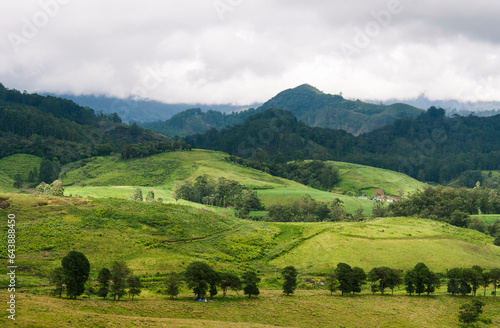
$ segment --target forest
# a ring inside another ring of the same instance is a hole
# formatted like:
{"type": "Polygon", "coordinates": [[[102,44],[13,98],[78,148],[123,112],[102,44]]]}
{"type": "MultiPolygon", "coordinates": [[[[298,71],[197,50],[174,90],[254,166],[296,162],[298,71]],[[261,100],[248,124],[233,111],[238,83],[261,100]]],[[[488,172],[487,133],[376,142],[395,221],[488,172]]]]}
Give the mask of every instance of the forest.
{"type": "Polygon", "coordinates": [[[498,131],[500,124],[500,115],[490,117],[460,116],[447,118],[443,109],[432,107],[414,119],[405,118],[397,120],[392,124],[356,137],[344,131],[313,127],[309,127],[299,120],[289,111],[278,109],[271,109],[249,116],[242,125],[226,128],[220,131],[212,129],[204,133],[185,137],[186,142],[197,148],[218,150],[249,159],[253,159],[258,148],[267,152],[272,161],[282,152],[287,161],[304,158],[343,161],[388,169],[404,173],[421,181],[445,184],[457,180],[472,188],[470,176],[481,170],[500,170],[500,135],[498,131]]]}

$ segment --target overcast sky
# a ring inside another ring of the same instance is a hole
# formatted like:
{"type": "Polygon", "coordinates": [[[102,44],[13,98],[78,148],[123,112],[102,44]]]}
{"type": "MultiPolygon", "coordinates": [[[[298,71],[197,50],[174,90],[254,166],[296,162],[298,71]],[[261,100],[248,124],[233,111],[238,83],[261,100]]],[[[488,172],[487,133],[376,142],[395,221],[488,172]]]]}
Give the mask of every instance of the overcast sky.
{"type": "Polygon", "coordinates": [[[148,98],[171,103],[230,103],[242,105],[265,101],[284,89],[308,83],[327,93],[341,93],[348,98],[385,100],[390,98],[411,99],[423,94],[432,99],[455,99],[467,101],[500,101],[500,2],[493,0],[360,0],[356,1],[324,0],[147,0],[143,1],[125,0],[3,0],[0,5],[0,81],[4,86],[30,92],[47,92],[81,94],[103,94],[111,96],[148,98]]]}

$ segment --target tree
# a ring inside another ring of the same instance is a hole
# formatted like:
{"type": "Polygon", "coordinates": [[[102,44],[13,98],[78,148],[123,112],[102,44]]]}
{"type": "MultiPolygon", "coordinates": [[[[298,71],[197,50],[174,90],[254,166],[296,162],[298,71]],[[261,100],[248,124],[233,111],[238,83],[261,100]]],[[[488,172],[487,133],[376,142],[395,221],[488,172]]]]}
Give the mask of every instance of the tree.
{"type": "Polygon", "coordinates": [[[50,282],[55,286],[54,293],[55,294],[60,296],[58,297],[62,297],[62,293],[64,289],[65,279],[64,269],[61,267],[56,267],[51,273],[49,277],[50,282]]]}
{"type": "Polygon", "coordinates": [[[357,267],[353,267],[355,268],[352,268],[351,277],[351,290],[353,294],[357,292],[360,293],[361,291],[361,286],[365,283],[367,276],[365,272],[362,268],[357,267]]]}
{"type": "Polygon", "coordinates": [[[84,254],[80,252],[75,251],[71,251],[62,259],[62,263],[63,271],[65,276],[66,288],[66,292],[69,297],[73,297],[74,299],[78,296],[84,293],[85,289],[85,283],[88,279],[90,271],[90,264],[88,260],[84,254]]]}
{"type": "Polygon", "coordinates": [[[389,276],[386,282],[387,288],[388,286],[391,290],[392,295],[393,294],[394,288],[402,284],[403,282],[402,276],[402,272],[399,270],[395,269],[391,269],[389,276]]]}
{"type": "Polygon", "coordinates": [[[141,292],[141,281],[139,277],[134,275],[130,275],[127,280],[129,288],[128,295],[129,293],[129,300],[131,295],[132,301],[135,295],[139,295],[141,292]]]}
{"type": "Polygon", "coordinates": [[[185,272],[185,280],[189,288],[192,288],[195,295],[197,295],[197,299],[200,299],[206,295],[206,293],[210,288],[218,283],[219,277],[217,273],[207,264],[200,261],[196,261],[189,264],[185,272]]]}
{"type": "Polygon", "coordinates": [[[153,190],[148,190],[148,192],[146,196],[146,201],[149,202],[153,202],[155,200],[155,196],[153,190]]]}
{"type": "Polygon", "coordinates": [[[180,287],[182,283],[182,281],[181,277],[178,273],[174,272],[170,272],[172,273],[169,273],[165,281],[166,288],[166,292],[170,297],[172,299],[177,296],[180,292],[180,287]]]}
{"type": "Polygon", "coordinates": [[[294,293],[294,292],[297,287],[297,275],[298,275],[297,271],[294,266],[288,266],[283,269],[281,273],[284,281],[283,284],[283,292],[288,296],[294,293]]]}
{"type": "Polygon", "coordinates": [[[470,303],[467,303],[463,304],[460,308],[459,315],[459,321],[462,322],[468,326],[472,323],[478,321],[479,317],[480,314],[483,313],[482,307],[486,304],[478,300],[475,300],[470,303]]]}
{"type": "Polygon", "coordinates": [[[494,292],[493,292],[496,297],[497,293],[497,287],[500,286],[500,268],[493,268],[495,269],[491,269],[490,272],[489,279],[490,277],[490,282],[493,283],[494,288],[494,292]]]}
{"type": "MultiPolygon", "coordinates": [[[[420,297],[420,294],[426,292],[427,287],[428,287],[430,283],[432,286],[431,272],[427,266],[424,263],[420,262],[414,268],[414,279],[415,291],[420,297]]],[[[430,287],[429,290],[432,290],[432,287],[430,287]]]]}
{"type": "Polygon", "coordinates": [[[37,183],[38,181],[39,176],[38,172],[38,168],[36,167],[34,167],[33,170],[30,171],[28,177],[28,182],[31,183],[37,183]]]}
{"type": "Polygon", "coordinates": [[[244,294],[249,296],[249,298],[253,295],[257,296],[261,293],[258,287],[258,284],[261,280],[258,276],[256,272],[252,271],[246,271],[242,276],[242,282],[244,286],[243,287],[244,294]]]}
{"type": "Polygon", "coordinates": [[[51,184],[50,189],[50,195],[53,196],[57,196],[61,197],[64,196],[64,187],[62,181],[58,180],[56,180],[51,184]]]}
{"type": "Polygon", "coordinates": [[[220,276],[220,284],[223,291],[223,298],[225,297],[228,290],[231,289],[235,291],[241,290],[242,286],[241,281],[237,275],[231,272],[223,272],[219,274],[220,276]]]}
{"type": "Polygon", "coordinates": [[[40,165],[38,181],[45,181],[48,183],[52,183],[57,177],[56,173],[54,172],[54,168],[52,163],[51,161],[47,159],[43,159],[40,165]]]}
{"type": "Polygon", "coordinates": [[[97,294],[99,297],[103,297],[105,300],[109,292],[109,285],[112,275],[109,269],[105,268],[103,268],[99,271],[98,275],[97,280],[99,283],[100,287],[97,294]]]}
{"type": "Polygon", "coordinates": [[[143,199],[142,191],[141,188],[137,187],[136,187],[133,192],[131,196],[131,200],[142,201],[143,199]]]}
{"type": "Polygon", "coordinates": [[[333,271],[331,272],[329,272],[325,277],[325,286],[331,293],[332,296],[333,292],[337,291],[339,287],[339,282],[337,279],[336,273],[333,271]]]}
{"type": "Polygon", "coordinates": [[[36,191],[35,194],[38,195],[50,195],[51,191],[51,187],[44,182],[42,182],[36,187],[36,191]]]}
{"type": "Polygon", "coordinates": [[[23,185],[24,182],[20,174],[16,174],[14,178],[13,188],[21,189],[23,185]]]}
{"type": "Polygon", "coordinates": [[[451,293],[453,297],[453,295],[460,293],[460,281],[463,274],[462,273],[462,269],[458,268],[454,268],[447,271],[446,276],[448,279],[447,288],[447,292],[451,293]]]}
{"type": "Polygon", "coordinates": [[[131,273],[131,271],[126,264],[127,263],[114,261],[111,267],[111,277],[112,283],[110,287],[110,293],[114,300],[118,300],[126,294],[125,290],[127,278],[131,273]]]}
{"type": "Polygon", "coordinates": [[[476,293],[479,287],[483,286],[483,271],[484,269],[479,266],[476,265],[472,267],[469,278],[474,296],[476,296],[476,293]]]}
{"type": "Polygon", "coordinates": [[[344,263],[338,263],[336,268],[335,271],[336,277],[339,283],[339,289],[341,292],[343,296],[344,294],[345,293],[350,293],[352,289],[352,278],[351,280],[352,269],[348,264],[344,263]]]}
{"type": "Polygon", "coordinates": [[[415,275],[415,271],[412,269],[410,270],[409,270],[405,273],[404,278],[405,289],[407,293],[411,296],[415,291],[416,290],[415,283],[416,279],[415,275]]]}
{"type": "Polygon", "coordinates": [[[380,291],[383,296],[384,294],[384,290],[388,287],[388,283],[391,279],[392,269],[388,267],[377,267],[379,268],[374,268],[368,273],[368,277],[367,278],[372,284],[372,292],[380,291]]]}

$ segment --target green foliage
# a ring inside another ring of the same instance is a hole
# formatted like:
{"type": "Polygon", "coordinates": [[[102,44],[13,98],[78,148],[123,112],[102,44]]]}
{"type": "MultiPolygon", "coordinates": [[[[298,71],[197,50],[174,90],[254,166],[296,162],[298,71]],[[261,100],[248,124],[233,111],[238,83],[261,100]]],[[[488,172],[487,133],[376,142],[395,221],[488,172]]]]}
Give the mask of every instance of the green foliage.
{"type": "MultiPolygon", "coordinates": [[[[500,207],[500,197],[496,192],[489,189],[485,189],[475,188],[471,190],[463,189],[446,189],[441,186],[435,187],[428,186],[424,189],[416,192],[412,194],[405,200],[393,203],[379,213],[385,216],[415,216],[448,222],[453,225],[461,227],[466,227],[469,223],[468,215],[483,213],[496,213],[500,207]]],[[[478,227],[479,223],[475,226],[478,227]]]]}
{"type": "Polygon", "coordinates": [[[142,190],[138,187],[136,187],[130,198],[131,200],[138,201],[143,201],[143,199],[142,190]]]}
{"type": "MultiPolygon", "coordinates": [[[[124,160],[136,158],[142,158],[152,156],[157,154],[179,150],[191,150],[191,146],[184,141],[180,141],[168,140],[169,141],[157,142],[149,142],[129,145],[123,148],[121,155],[124,160]]],[[[136,136],[141,135],[136,133],[131,133],[132,136],[136,136]]],[[[132,125],[131,130],[134,129],[132,125]]]]}
{"type": "Polygon", "coordinates": [[[155,200],[155,196],[153,190],[148,190],[148,192],[145,200],[149,202],[151,202],[155,200]]]}
{"type": "Polygon", "coordinates": [[[62,293],[64,290],[64,286],[66,282],[66,279],[63,267],[58,267],[53,270],[52,271],[49,277],[49,281],[55,286],[54,293],[54,294],[60,296],[58,297],[62,297],[62,293]]]}
{"type": "Polygon", "coordinates": [[[397,285],[397,279],[395,279],[395,275],[396,276],[391,268],[383,266],[384,267],[378,267],[374,268],[368,273],[367,278],[371,285],[372,292],[380,291],[383,296],[386,288],[392,288],[397,285]]]}
{"type": "Polygon", "coordinates": [[[407,293],[411,296],[412,293],[416,293],[419,295],[425,292],[429,295],[429,294],[434,292],[436,288],[439,288],[440,284],[440,279],[438,275],[431,271],[429,269],[424,263],[420,262],[412,269],[407,271],[404,275],[404,282],[407,293]]]}
{"type": "Polygon", "coordinates": [[[333,272],[329,272],[325,277],[325,287],[329,292],[330,290],[331,295],[336,291],[339,289],[340,285],[339,281],[338,281],[336,273],[332,271],[333,272]]]}
{"type": "Polygon", "coordinates": [[[174,194],[175,199],[183,199],[207,205],[223,207],[232,207],[243,210],[247,213],[251,210],[259,210],[263,209],[260,201],[256,193],[251,191],[245,191],[245,187],[236,181],[226,179],[222,177],[216,182],[212,181],[207,175],[197,176],[193,183],[186,181],[182,184],[178,184],[175,189],[174,194]]]}
{"type": "Polygon", "coordinates": [[[74,297],[76,300],[76,297],[84,293],[85,289],[85,284],[88,279],[90,271],[90,264],[87,258],[83,253],[75,251],[70,251],[62,260],[62,266],[64,274],[66,286],[66,292],[69,297],[74,297]]]}
{"type": "Polygon", "coordinates": [[[479,319],[479,315],[484,312],[483,311],[482,309],[485,304],[485,303],[478,300],[473,300],[472,302],[463,304],[460,308],[459,315],[458,314],[459,320],[459,321],[467,325],[467,326],[472,323],[477,322],[479,319]]]}
{"type": "Polygon", "coordinates": [[[140,278],[134,275],[130,275],[127,279],[127,281],[129,288],[128,294],[130,299],[130,296],[133,301],[134,296],[139,295],[141,292],[141,288],[142,286],[140,278]]]}
{"type": "Polygon", "coordinates": [[[189,288],[193,289],[194,294],[196,295],[197,299],[204,297],[209,290],[214,290],[213,287],[217,285],[219,281],[219,277],[216,271],[214,271],[212,267],[205,263],[200,261],[196,261],[189,264],[184,274],[185,281],[189,288]]]}
{"type": "MultiPolygon", "coordinates": [[[[317,160],[305,162],[293,162],[287,163],[282,159],[270,164],[268,155],[262,155],[267,153],[259,147],[256,151],[259,156],[255,155],[255,159],[251,161],[235,156],[230,156],[226,158],[227,161],[266,172],[274,176],[285,178],[291,180],[322,190],[331,190],[340,180],[338,170],[336,166],[328,165],[325,162],[317,160]]],[[[283,156],[285,154],[279,153],[283,156]]]]}
{"type": "Polygon", "coordinates": [[[98,291],[98,295],[99,297],[103,297],[105,300],[109,292],[109,285],[110,281],[112,278],[112,274],[109,269],[105,268],[103,268],[99,271],[98,275],[97,280],[99,283],[100,287],[98,291]]]}
{"type": "Polygon", "coordinates": [[[259,291],[258,285],[261,280],[261,279],[255,271],[245,271],[242,276],[242,281],[244,294],[249,296],[249,298],[253,295],[258,296],[260,293],[260,289],[259,291]]]}
{"type": "Polygon", "coordinates": [[[131,273],[131,271],[125,262],[114,261],[112,264],[110,272],[111,272],[111,280],[112,282],[109,291],[114,300],[118,300],[126,294],[126,291],[125,291],[127,280],[131,273]]]}
{"type": "Polygon", "coordinates": [[[20,174],[16,174],[14,178],[14,182],[13,187],[18,189],[22,188],[24,182],[20,174]]]}
{"type": "Polygon", "coordinates": [[[180,292],[180,288],[182,284],[182,279],[181,275],[175,272],[170,272],[165,280],[166,293],[170,296],[171,299],[177,296],[180,292]]]}
{"type": "Polygon", "coordinates": [[[294,293],[294,292],[297,287],[297,277],[298,273],[295,267],[293,266],[289,266],[284,268],[281,272],[283,280],[283,292],[288,296],[294,293]]]}

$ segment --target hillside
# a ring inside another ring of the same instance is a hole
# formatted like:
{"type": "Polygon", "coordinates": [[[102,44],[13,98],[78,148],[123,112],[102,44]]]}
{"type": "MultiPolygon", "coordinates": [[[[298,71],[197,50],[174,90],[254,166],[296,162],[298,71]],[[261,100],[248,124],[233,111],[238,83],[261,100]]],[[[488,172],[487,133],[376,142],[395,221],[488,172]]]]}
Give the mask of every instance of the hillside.
{"type": "MultiPolygon", "coordinates": [[[[176,181],[192,181],[197,177],[205,174],[215,180],[221,177],[231,180],[235,180],[251,189],[255,189],[265,205],[270,205],[276,202],[281,202],[308,195],[315,199],[326,201],[331,201],[336,198],[340,198],[345,204],[347,211],[352,213],[361,206],[366,214],[370,213],[373,202],[342,195],[314,189],[292,181],[272,176],[264,172],[226,161],[227,154],[212,151],[195,150],[191,151],[166,153],[140,159],[135,159],[124,161],[118,156],[96,157],[85,162],[72,163],[63,168],[63,182],[66,186],[66,194],[100,197],[110,197],[129,198],[132,193],[134,186],[142,186],[144,195],[150,187],[155,192],[156,198],[160,197],[167,201],[175,202],[172,195],[176,181]]],[[[179,203],[202,207],[201,205],[179,200],[179,203]]]]}
{"type": "Polygon", "coordinates": [[[418,189],[422,189],[425,184],[406,175],[398,172],[367,166],[357,164],[338,162],[331,162],[331,164],[339,169],[339,173],[341,178],[340,183],[335,186],[335,190],[341,191],[347,194],[358,195],[365,195],[369,197],[374,197],[378,195],[376,189],[382,190],[385,195],[390,195],[400,197],[404,197],[409,194],[414,192],[418,189]]]}
{"type": "Polygon", "coordinates": [[[164,136],[154,132],[145,130],[137,126],[129,126],[121,123],[121,119],[116,113],[107,115],[102,113],[98,113],[87,107],[80,106],[69,100],[55,97],[24,93],[6,88],[0,84],[0,158],[15,154],[28,154],[59,161],[61,163],[66,163],[88,157],[94,154],[118,152],[126,145],[150,141],[164,141],[169,139],[164,136]]]}
{"type": "Polygon", "coordinates": [[[398,118],[415,118],[423,112],[422,110],[412,106],[400,103],[393,104],[388,106],[366,103],[359,100],[353,101],[345,99],[340,95],[336,95],[326,94],[307,84],[283,91],[263,104],[258,110],[261,111],[270,108],[277,108],[289,110],[295,114],[297,118],[312,127],[320,127],[344,130],[354,135],[357,135],[371,131],[383,126],[390,124],[398,118]]]}
{"type": "MultiPolygon", "coordinates": [[[[475,264],[488,268],[500,266],[500,248],[492,244],[493,238],[473,230],[458,228],[442,223],[423,219],[387,218],[358,223],[269,223],[244,220],[191,207],[172,204],[149,203],[116,199],[80,199],[25,195],[1,194],[9,203],[8,213],[14,212],[19,219],[17,223],[17,263],[20,275],[19,282],[27,285],[47,275],[67,252],[76,248],[88,255],[94,273],[115,260],[125,261],[139,275],[155,272],[164,274],[172,270],[180,270],[196,259],[203,259],[218,268],[228,268],[238,271],[247,266],[258,267],[267,279],[274,273],[274,269],[294,264],[301,272],[323,272],[339,261],[359,266],[366,270],[383,265],[406,270],[422,260],[433,270],[441,272],[448,268],[470,266],[475,264]]],[[[6,246],[0,255],[6,257],[6,246]]],[[[0,210],[5,216],[7,210],[0,210]]]]}

